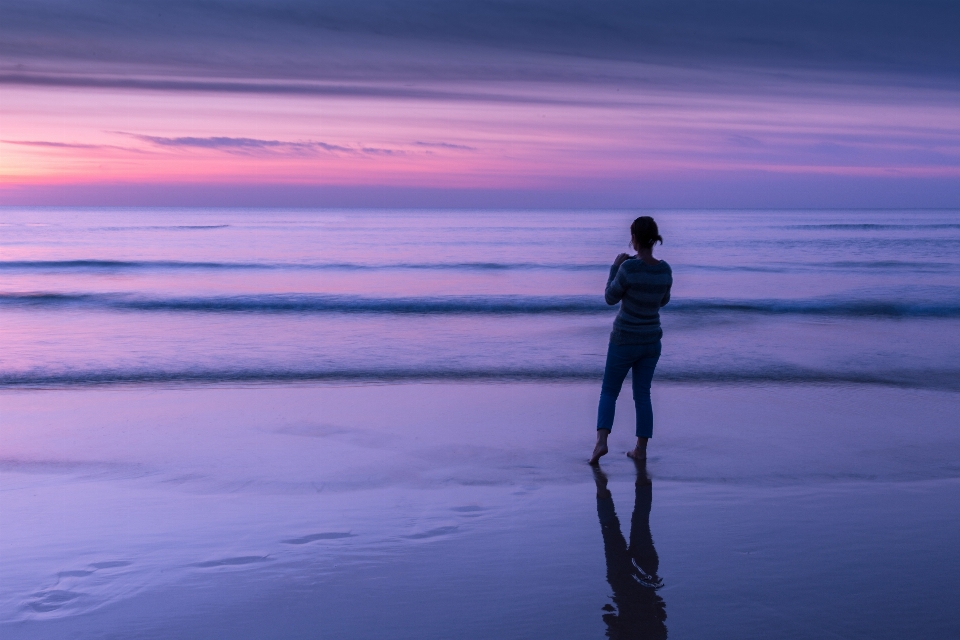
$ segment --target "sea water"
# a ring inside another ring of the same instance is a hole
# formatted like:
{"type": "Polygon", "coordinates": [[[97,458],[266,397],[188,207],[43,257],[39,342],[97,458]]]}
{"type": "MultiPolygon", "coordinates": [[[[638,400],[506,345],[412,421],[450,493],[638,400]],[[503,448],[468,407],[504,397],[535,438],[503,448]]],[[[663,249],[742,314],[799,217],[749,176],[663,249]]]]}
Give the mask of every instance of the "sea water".
{"type": "MultiPolygon", "coordinates": [[[[0,271],[0,325],[3,329],[0,386],[21,387],[103,384],[445,379],[599,379],[614,313],[602,298],[610,264],[618,253],[627,252],[632,211],[395,211],[164,209],[7,209],[2,212],[0,271]]],[[[960,390],[960,211],[666,211],[654,213],[666,242],[655,253],[671,265],[675,280],[670,304],[661,313],[666,338],[657,378],[678,381],[875,383],[920,388],[960,390]]]]}

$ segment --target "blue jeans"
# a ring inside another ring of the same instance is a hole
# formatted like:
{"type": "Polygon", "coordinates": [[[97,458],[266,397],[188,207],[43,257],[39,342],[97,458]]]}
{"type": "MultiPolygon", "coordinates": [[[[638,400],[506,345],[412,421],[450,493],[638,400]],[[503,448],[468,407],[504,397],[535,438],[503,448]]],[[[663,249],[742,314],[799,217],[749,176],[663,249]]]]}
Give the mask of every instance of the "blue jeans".
{"type": "Polygon", "coordinates": [[[661,341],[655,343],[642,345],[625,345],[609,344],[598,411],[597,429],[612,430],[615,414],[616,401],[620,393],[623,382],[629,370],[633,370],[633,394],[636,411],[636,437],[651,438],[653,428],[653,416],[650,391],[653,374],[661,353],[661,341]]]}

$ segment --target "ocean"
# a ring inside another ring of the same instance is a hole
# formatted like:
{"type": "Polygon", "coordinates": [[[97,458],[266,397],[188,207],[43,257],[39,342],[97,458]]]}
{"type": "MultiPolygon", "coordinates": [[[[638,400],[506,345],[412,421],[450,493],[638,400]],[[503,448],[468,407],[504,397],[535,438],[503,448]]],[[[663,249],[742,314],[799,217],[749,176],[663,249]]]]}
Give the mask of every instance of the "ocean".
{"type": "Polygon", "coordinates": [[[633,407],[625,384],[606,456],[596,470],[589,466],[606,344],[616,310],[602,300],[608,266],[627,247],[632,211],[479,211],[5,208],[0,213],[0,629],[3,640],[114,639],[506,639],[579,638],[817,640],[824,638],[960,638],[960,544],[960,211],[652,211],[666,242],[654,252],[674,268],[672,300],[662,311],[663,351],[653,383],[654,431],[646,464],[636,465],[622,453],[633,447],[633,407]]]}
{"type": "MultiPolygon", "coordinates": [[[[607,338],[616,308],[605,304],[602,294],[612,257],[628,248],[628,228],[635,212],[206,210],[202,209],[4,209],[2,216],[2,259],[0,263],[0,320],[4,334],[0,386],[9,387],[160,383],[262,383],[331,380],[595,380],[601,377],[607,338]]],[[[849,383],[960,390],[960,213],[953,211],[654,211],[667,242],[656,253],[672,265],[675,281],[672,303],[663,310],[664,352],[656,376],[666,381],[849,383]]]]}

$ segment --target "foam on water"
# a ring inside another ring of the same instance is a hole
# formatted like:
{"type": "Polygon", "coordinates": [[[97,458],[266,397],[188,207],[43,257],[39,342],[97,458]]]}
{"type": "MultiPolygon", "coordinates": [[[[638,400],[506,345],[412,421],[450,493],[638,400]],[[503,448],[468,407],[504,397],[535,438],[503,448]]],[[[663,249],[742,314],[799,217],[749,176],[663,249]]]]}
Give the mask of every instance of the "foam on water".
{"type": "MultiPolygon", "coordinates": [[[[139,311],[302,313],[465,314],[612,314],[610,306],[593,296],[454,296],[371,298],[360,295],[286,294],[182,298],[152,298],[134,295],[116,294],[0,293],[0,307],[107,309],[139,311]]],[[[771,315],[796,315],[894,318],[905,317],[935,317],[960,318],[960,303],[911,301],[855,300],[833,298],[829,299],[795,300],[761,299],[757,300],[691,299],[677,301],[670,306],[669,313],[698,315],[721,313],[771,315]]]]}

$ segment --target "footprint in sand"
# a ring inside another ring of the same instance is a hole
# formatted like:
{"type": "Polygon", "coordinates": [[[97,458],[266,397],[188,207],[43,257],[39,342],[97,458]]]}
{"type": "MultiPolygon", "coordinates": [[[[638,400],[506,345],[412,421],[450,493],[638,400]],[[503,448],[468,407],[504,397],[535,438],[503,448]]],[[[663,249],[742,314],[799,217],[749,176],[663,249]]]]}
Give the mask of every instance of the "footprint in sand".
{"type": "Polygon", "coordinates": [[[70,570],[66,571],[62,571],[57,574],[58,578],[85,577],[92,574],[96,571],[94,570],[70,570]]]}
{"type": "Polygon", "coordinates": [[[425,539],[449,534],[457,531],[459,527],[455,526],[447,526],[434,529],[421,533],[404,536],[401,536],[406,539],[425,539]]]}
{"type": "Polygon", "coordinates": [[[66,604],[81,597],[86,594],[66,590],[54,589],[42,591],[32,594],[34,601],[26,603],[27,607],[41,613],[51,612],[61,608],[66,604]]]}
{"type": "Polygon", "coordinates": [[[107,561],[103,562],[93,563],[88,566],[94,567],[96,569],[103,569],[116,568],[128,566],[133,563],[126,561],[107,561]]]}
{"type": "Polygon", "coordinates": [[[65,578],[82,578],[91,575],[100,570],[124,567],[131,565],[132,563],[128,561],[103,561],[89,564],[90,569],[72,570],[61,571],[57,573],[58,580],[65,578]]]}
{"type": "MultiPolygon", "coordinates": [[[[64,589],[50,588],[31,594],[32,600],[25,603],[25,607],[41,613],[45,613],[55,611],[74,601],[88,594],[64,589]]],[[[90,564],[88,569],[69,570],[57,572],[57,586],[65,579],[72,579],[85,578],[101,570],[128,566],[133,563],[127,561],[105,561],[90,564]]]]}
{"type": "Polygon", "coordinates": [[[312,534],[297,538],[280,541],[285,544],[301,545],[320,540],[325,540],[340,539],[350,537],[355,537],[355,535],[350,533],[331,532],[322,533],[312,534]]]}
{"type": "Polygon", "coordinates": [[[242,556],[209,561],[193,564],[192,566],[203,568],[208,568],[224,566],[234,566],[265,562],[269,560],[268,556],[242,556]]]}

